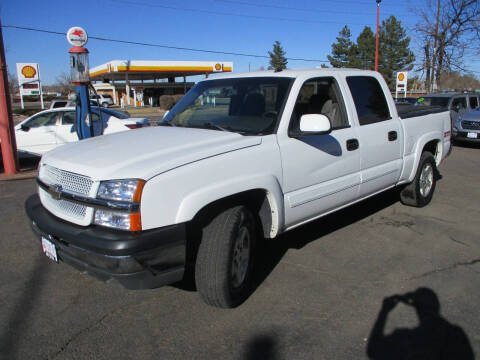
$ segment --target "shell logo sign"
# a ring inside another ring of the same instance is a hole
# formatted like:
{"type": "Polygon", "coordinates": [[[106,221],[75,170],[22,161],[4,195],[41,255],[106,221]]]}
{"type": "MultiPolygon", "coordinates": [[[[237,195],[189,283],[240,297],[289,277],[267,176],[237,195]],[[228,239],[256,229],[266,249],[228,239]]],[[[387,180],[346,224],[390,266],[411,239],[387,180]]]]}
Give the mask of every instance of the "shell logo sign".
{"type": "Polygon", "coordinates": [[[216,63],[214,67],[215,71],[221,71],[222,69],[222,65],[220,63],[216,63]]]}
{"type": "Polygon", "coordinates": [[[33,66],[27,65],[21,69],[21,74],[26,78],[30,79],[34,78],[37,73],[36,69],[33,66]]]}
{"type": "Polygon", "coordinates": [[[405,74],[403,73],[399,73],[398,76],[398,80],[401,82],[403,82],[405,78],[405,74]]]}

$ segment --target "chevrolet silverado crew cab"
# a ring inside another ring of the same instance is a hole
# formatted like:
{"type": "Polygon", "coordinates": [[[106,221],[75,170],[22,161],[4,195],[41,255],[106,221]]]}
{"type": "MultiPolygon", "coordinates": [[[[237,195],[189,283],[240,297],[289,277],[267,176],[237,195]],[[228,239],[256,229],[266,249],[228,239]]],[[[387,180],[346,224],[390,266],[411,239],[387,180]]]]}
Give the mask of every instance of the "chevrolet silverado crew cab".
{"type": "Polygon", "coordinates": [[[157,127],[103,136],[65,145],[44,155],[39,163],[38,192],[27,200],[26,207],[33,231],[38,235],[46,255],[56,261],[63,261],[104,281],[118,283],[129,289],[152,288],[181,281],[187,273],[193,273],[197,290],[207,304],[222,307],[235,307],[248,296],[252,281],[252,270],[259,241],[276,237],[285,232],[393,187],[401,187],[401,202],[419,207],[429,204],[435,189],[437,167],[449,153],[451,128],[449,112],[427,108],[399,114],[384,79],[376,72],[345,69],[315,69],[277,72],[269,71],[223,76],[198,82],[165,117],[157,127]]]}

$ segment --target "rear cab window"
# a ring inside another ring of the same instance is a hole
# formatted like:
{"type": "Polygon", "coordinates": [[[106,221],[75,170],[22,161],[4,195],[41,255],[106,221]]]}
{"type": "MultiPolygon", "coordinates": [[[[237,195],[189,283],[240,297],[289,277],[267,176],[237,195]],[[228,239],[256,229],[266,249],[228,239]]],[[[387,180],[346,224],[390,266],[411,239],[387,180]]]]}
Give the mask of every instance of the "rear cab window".
{"type": "Polygon", "coordinates": [[[380,84],[377,79],[371,76],[347,76],[347,81],[356,109],[359,122],[361,126],[367,125],[389,120],[392,118],[384,92],[380,84]]]}

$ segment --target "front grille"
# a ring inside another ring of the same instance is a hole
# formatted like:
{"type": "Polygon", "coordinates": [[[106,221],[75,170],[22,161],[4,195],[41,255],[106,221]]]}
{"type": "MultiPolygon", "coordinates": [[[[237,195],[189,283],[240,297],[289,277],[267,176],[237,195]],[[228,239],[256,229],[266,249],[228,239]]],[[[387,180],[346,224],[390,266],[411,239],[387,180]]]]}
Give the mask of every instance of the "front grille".
{"type": "Polygon", "coordinates": [[[90,178],[77,174],[59,169],[48,165],[44,165],[40,174],[41,180],[50,185],[61,185],[63,190],[65,191],[88,196],[90,192],[93,182],[90,178]]]}
{"type": "MultiPolygon", "coordinates": [[[[77,194],[85,196],[90,196],[94,182],[88,177],[59,169],[45,164],[41,166],[39,176],[42,181],[49,185],[60,185],[63,191],[77,194]]],[[[93,214],[93,208],[66,200],[58,200],[53,198],[49,193],[40,188],[39,194],[43,206],[56,216],[79,225],[89,225],[93,214]]]]}
{"type": "Polygon", "coordinates": [[[463,120],[461,124],[463,129],[480,130],[480,120],[479,122],[475,121],[469,121],[463,120]]]}

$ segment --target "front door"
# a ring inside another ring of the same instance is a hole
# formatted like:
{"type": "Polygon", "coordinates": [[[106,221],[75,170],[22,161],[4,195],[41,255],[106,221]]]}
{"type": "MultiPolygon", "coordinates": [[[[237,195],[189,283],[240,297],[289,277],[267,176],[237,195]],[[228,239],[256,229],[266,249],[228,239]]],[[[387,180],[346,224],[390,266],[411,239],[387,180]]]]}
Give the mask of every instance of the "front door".
{"type": "Polygon", "coordinates": [[[289,136],[279,136],[279,144],[281,151],[284,175],[285,219],[287,229],[300,224],[306,220],[313,219],[355,199],[357,195],[360,178],[360,161],[359,150],[354,141],[358,141],[356,132],[348,118],[341,92],[336,80],[332,77],[323,77],[308,80],[303,85],[300,91],[293,111],[289,129],[289,136]],[[332,125],[332,132],[327,135],[310,135],[302,134],[299,129],[300,117],[305,114],[322,114],[328,116],[332,125]]]}
{"type": "Polygon", "coordinates": [[[17,147],[19,151],[40,155],[56,147],[55,130],[59,112],[53,111],[55,112],[46,112],[35,116],[22,124],[23,126],[17,126],[15,130],[17,147]]]}

